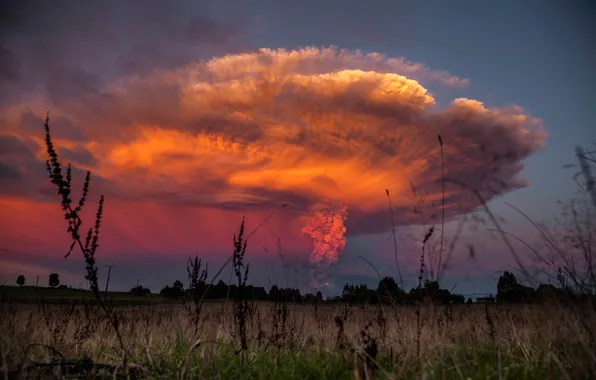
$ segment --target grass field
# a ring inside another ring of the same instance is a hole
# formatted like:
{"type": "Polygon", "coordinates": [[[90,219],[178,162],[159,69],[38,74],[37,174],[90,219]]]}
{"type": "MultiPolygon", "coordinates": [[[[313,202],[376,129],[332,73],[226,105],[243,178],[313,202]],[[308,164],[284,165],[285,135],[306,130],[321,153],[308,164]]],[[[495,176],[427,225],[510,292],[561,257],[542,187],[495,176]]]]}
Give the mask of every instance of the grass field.
{"type": "MultiPolygon", "coordinates": [[[[593,309],[574,310],[552,306],[499,306],[465,305],[455,306],[425,305],[419,309],[415,306],[378,306],[366,308],[355,306],[301,305],[286,303],[252,303],[246,316],[247,350],[242,350],[239,341],[237,313],[233,302],[205,303],[195,324],[193,309],[172,304],[113,309],[129,360],[129,377],[143,378],[294,379],[363,379],[367,378],[416,379],[593,379],[596,374],[593,334],[596,315],[593,309]]],[[[3,362],[12,372],[36,362],[50,363],[61,355],[85,364],[84,358],[107,365],[109,378],[122,362],[122,348],[109,321],[97,306],[23,304],[3,302],[0,326],[3,362]]]]}

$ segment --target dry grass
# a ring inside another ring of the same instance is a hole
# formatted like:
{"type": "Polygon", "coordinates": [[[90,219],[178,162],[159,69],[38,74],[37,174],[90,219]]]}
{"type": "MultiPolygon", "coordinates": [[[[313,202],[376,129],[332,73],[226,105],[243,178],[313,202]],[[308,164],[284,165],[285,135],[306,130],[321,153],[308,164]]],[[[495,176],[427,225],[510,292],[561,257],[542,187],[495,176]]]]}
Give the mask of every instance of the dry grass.
{"type": "MultiPolygon", "coordinates": [[[[390,378],[496,378],[579,378],[590,378],[595,375],[593,345],[585,323],[570,317],[574,314],[562,307],[530,306],[495,307],[467,306],[448,307],[429,304],[421,308],[423,327],[420,339],[420,363],[417,358],[417,328],[416,307],[403,307],[386,309],[339,306],[320,306],[260,303],[247,318],[248,349],[244,363],[237,361],[240,346],[231,303],[205,303],[203,307],[200,328],[195,336],[193,318],[182,306],[159,306],[115,309],[121,334],[132,356],[132,361],[144,368],[146,377],[178,378],[185,366],[185,375],[200,378],[226,378],[226,374],[239,369],[242,378],[270,378],[257,363],[278,360],[289,355],[298,359],[283,364],[299,378],[303,373],[297,364],[316,366],[321,361],[335,364],[342,378],[354,378],[353,368],[367,369],[370,376],[390,378]],[[373,341],[380,353],[366,366],[366,349],[373,341]]],[[[1,323],[3,355],[9,367],[15,369],[27,361],[46,362],[53,359],[54,353],[46,349],[27,349],[32,345],[48,346],[70,358],[88,358],[96,362],[118,365],[121,356],[118,340],[109,321],[97,310],[76,306],[30,306],[3,304],[1,323]]],[[[596,319],[592,310],[585,318],[596,319]]],[[[330,378],[328,374],[321,374],[320,378],[330,378]]]]}

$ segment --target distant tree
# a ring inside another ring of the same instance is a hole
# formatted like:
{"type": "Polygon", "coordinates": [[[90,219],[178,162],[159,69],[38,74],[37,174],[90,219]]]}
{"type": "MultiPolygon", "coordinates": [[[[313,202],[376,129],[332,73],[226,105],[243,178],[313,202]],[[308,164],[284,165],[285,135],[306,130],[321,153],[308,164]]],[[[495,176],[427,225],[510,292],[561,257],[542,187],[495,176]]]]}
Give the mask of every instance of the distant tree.
{"type": "Polygon", "coordinates": [[[182,282],[178,280],[175,280],[173,284],[173,288],[174,288],[181,291],[183,290],[184,286],[182,282]]]}
{"type": "Polygon", "coordinates": [[[345,284],[342,291],[342,300],[351,303],[365,304],[372,303],[376,303],[378,297],[376,291],[368,289],[367,285],[363,284],[359,285],[353,285],[345,284]]]}
{"type": "Polygon", "coordinates": [[[49,286],[53,288],[58,286],[60,285],[59,276],[57,273],[51,273],[49,276],[49,286]]]}
{"type": "Polygon", "coordinates": [[[354,285],[350,285],[346,283],[343,288],[341,296],[344,301],[346,301],[353,302],[355,297],[355,289],[354,285]]]}
{"type": "Polygon", "coordinates": [[[513,273],[506,271],[500,276],[497,284],[497,295],[496,297],[498,302],[507,302],[509,303],[517,301],[519,295],[517,294],[519,289],[517,280],[513,273]]]}
{"type": "Polygon", "coordinates": [[[323,296],[321,291],[317,291],[316,295],[316,299],[318,302],[322,302],[323,300],[323,296]]]}
{"type": "Polygon", "coordinates": [[[502,302],[511,303],[531,303],[537,301],[537,294],[534,288],[520,284],[512,273],[505,271],[501,277],[500,275],[497,287],[497,302],[504,303],[502,302]]]}
{"type": "Polygon", "coordinates": [[[147,288],[145,288],[141,286],[136,286],[138,287],[133,287],[130,291],[131,294],[139,296],[144,296],[149,295],[151,294],[151,290],[147,288]]]}
{"type": "MultiPolygon", "coordinates": [[[[411,304],[415,304],[427,300],[434,303],[447,304],[462,304],[466,303],[465,297],[457,294],[452,294],[448,289],[442,289],[437,281],[425,281],[423,286],[420,288],[413,288],[406,294],[404,294],[404,300],[411,304]]],[[[472,300],[468,298],[468,303],[472,303],[472,300]]]]}
{"type": "Polygon", "coordinates": [[[171,298],[172,293],[172,289],[170,286],[166,285],[160,290],[159,294],[165,297],[171,298]]]}
{"type": "Polygon", "coordinates": [[[515,302],[530,303],[531,303],[535,302],[536,296],[536,291],[534,288],[522,285],[523,284],[519,284],[516,286],[516,290],[514,294],[515,296],[515,302]]]}
{"type": "Polygon", "coordinates": [[[277,285],[272,285],[271,289],[270,287],[269,296],[271,301],[282,301],[282,296],[280,291],[277,285]]]}
{"type": "Polygon", "coordinates": [[[19,286],[21,286],[25,285],[25,276],[23,275],[19,275],[16,282],[19,286]]]}
{"type": "Polygon", "coordinates": [[[316,297],[314,294],[310,293],[306,293],[303,297],[303,301],[307,303],[315,303],[316,301],[316,297]]]}
{"type": "Polygon", "coordinates": [[[464,304],[465,300],[465,297],[462,295],[452,294],[450,297],[450,302],[456,304],[464,304]]]}
{"type": "Polygon", "coordinates": [[[299,289],[295,288],[285,288],[281,290],[281,291],[286,299],[291,302],[301,302],[303,295],[301,294],[299,289]]]}
{"type": "Polygon", "coordinates": [[[405,293],[398,285],[392,277],[388,276],[382,279],[379,283],[377,287],[377,292],[383,302],[387,303],[392,301],[403,301],[405,293]]]}
{"type": "Polygon", "coordinates": [[[211,287],[209,292],[208,295],[211,299],[223,299],[225,298],[228,291],[228,285],[220,279],[217,284],[215,286],[211,287]]]}
{"type": "Polygon", "coordinates": [[[553,285],[549,284],[540,284],[536,290],[536,297],[539,302],[551,302],[556,300],[560,297],[561,291],[553,285]]]}
{"type": "Polygon", "coordinates": [[[431,300],[436,302],[439,301],[446,303],[450,295],[448,291],[441,289],[439,283],[436,281],[430,281],[426,280],[424,284],[423,291],[424,296],[429,297],[431,300]]]}
{"type": "Polygon", "coordinates": [[[253,296],[254,299],[257,300],[266,300],[268,296],[268,295],[264,287],[254,287],[253,296]]]}
{"type": "Polygon", "coordinates": [[[184,286],[181,281],[177,280],[173,283],[172,287],[166,285],[160,292],[160,294],[167,298],[176,299],[178,299],[182,297],[184,293],[184,286]]]}
{"type": "Polygon", "coordinates": [[[409,292],[407,294],[407,303],[414,304],[421,302],[424,296],[424,288],[420,288],[416,287],[415,288],[411,288],[409,292]]]}
{"type": "Polygon", "coordinates": [[[468,298],[466,302],[466,305],[471,305],[473,302],[471,298],[468,298]]]}

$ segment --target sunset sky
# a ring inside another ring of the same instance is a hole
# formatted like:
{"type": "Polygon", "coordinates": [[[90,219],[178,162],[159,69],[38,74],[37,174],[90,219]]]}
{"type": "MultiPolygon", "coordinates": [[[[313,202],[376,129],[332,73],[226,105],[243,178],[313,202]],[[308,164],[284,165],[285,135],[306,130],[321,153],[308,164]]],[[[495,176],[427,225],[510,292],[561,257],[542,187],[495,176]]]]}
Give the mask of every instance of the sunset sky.
{"type": "Polygon", "coordinates": [[[232,238],[245,214],[248,232],[275,213],[248,241],[247,259],[251,264],[250,282],[269,288],[273,284],[302,288],[324,284],[326,294],[337,293],[345,282],[377,284],[377,273],[359,257],[363,256],[383,274],[397,277],[386,188],[390,192],[398,238],[398,256],[408,289],[414,286],[422,238],[427,227],[441,225],[442,177],[440,134],[443,145],[445,188],[445,250],[466,217],[442,285],[463,294],[495,292],[497,273],[516,264],[504,243],[485,229],[495,227],[479,206],[478,193],[506,230],[530,242],[539,238],[528,222],[503,202],[516,206],[537,221],[550,221],[559,211],[557,200],[570,199],[576,188],[572,179],[575,145],[593,147],[596,93],[593,6],[586,0],[566,4],[556,1],[264,1],[13,1],[3,2],[0,12],[0,282],[14,284],[19,273],[46,286],[49,272],[59,272],[62,282],[75,286],[85,282],[80,251],[63,260],[70,242],[58,197],[46,174],[43,122],[48,111],[55,144],[62,159],[72,162],[77,194],[87,170],[92,172],[90,201],[83,216],[86,227],[92,224],[100,193],[106,195],[105,211],[98,252],[101,287],[107,273],[105,264],[113,265],[110,289],[128,290],[138,282],[156,292],[176,279],[186,281],[185,261],[191,254],[203,257],[213,275],[232,252],[232,238]],[[333,225],[323,225],[326,210],[335,214],[333,225]]]}

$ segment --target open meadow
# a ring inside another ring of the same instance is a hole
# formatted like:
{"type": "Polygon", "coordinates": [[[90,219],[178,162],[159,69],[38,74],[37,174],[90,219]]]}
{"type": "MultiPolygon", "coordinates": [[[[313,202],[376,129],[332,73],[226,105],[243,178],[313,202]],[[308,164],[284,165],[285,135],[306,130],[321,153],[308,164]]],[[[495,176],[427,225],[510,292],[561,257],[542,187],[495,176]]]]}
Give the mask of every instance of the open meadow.
{"type": "Polygon", "coordinates": [[[66,301],[62,305],[16,304],[5,299],[2,303],[0,325],[3,361],[14,376],[24,368],[25,378],[52,373],[90,378],[91,374],[108,378],[115,374],[123,377],[122,356],[126,350],[129,378],[361,379],[591,379],[596,375],[594,341],[596,314],[593,309],[542,305],[426,305],[420,306],[375,305],[366,307],[344,304],[297,304],[286,302],[249,302],[242,312],[237,302],[209,302],[202,305],[197,319],[195,305],[168,304],[110,309],[123,343],[121,347],[114,327],[101,309],[89,301],[76,304],[66,301]]]}

